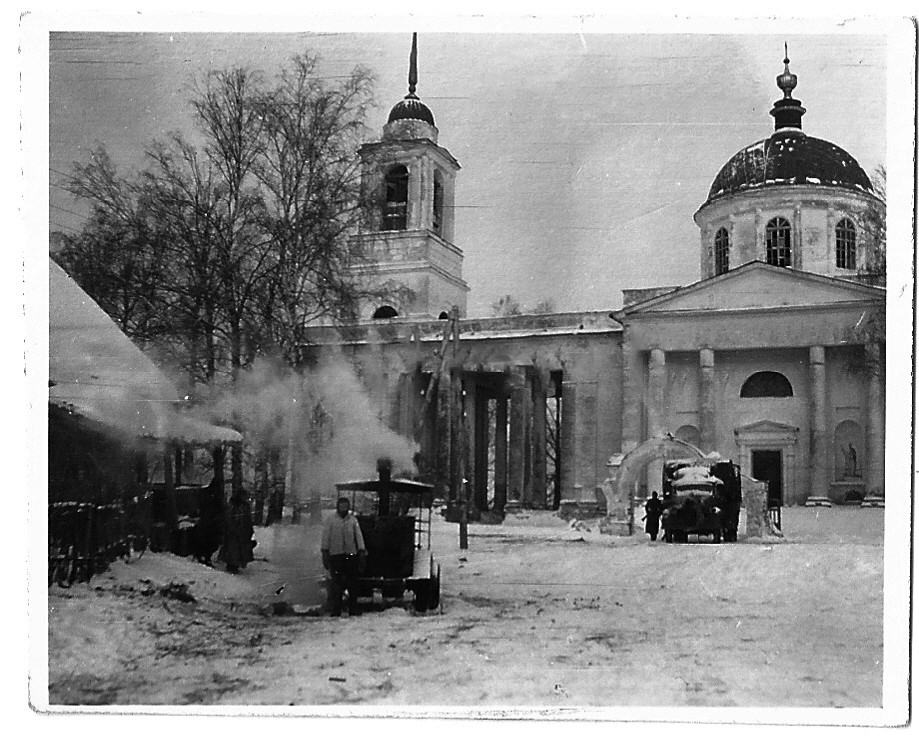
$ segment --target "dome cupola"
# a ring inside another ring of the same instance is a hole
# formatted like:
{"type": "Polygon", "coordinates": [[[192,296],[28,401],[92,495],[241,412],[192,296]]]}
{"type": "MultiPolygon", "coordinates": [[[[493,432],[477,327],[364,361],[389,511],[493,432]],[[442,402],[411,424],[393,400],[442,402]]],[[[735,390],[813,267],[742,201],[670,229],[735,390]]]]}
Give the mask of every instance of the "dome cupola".
{"type": "Polygon", "coordinates": [[[800,101],[791,96],[797,84],[797,76],[790,71],[786,43],[783,73],[777,76],[776,83],[783,92],[783,98],[776,101],[769,114],[775,118],[775,133],[740,150],[722,167],[712,183],[706,203],[732,194],[774,186],[807,184],[838,187],[872,193],[873,189],[869,178],[855,159],[839,146],[824,140],[808,136],[802,131],[802,118],[805,110],[800,101]]]}
{"type": "Polygon", "coordinates": [[[387,141],[396,140],[410,140],[424,138],[437,142],[437,130],[432,112],[418,97],[415,92],[418,80],[417,63],[417,33],[413,33],[412,46],[410,56],[408,83],[408,94],[391,109],[387,122],[383,130],[383,140],[387,141]]]}
{"type": "Polygon", "coordinates": [[[872,212],[883,211],[884,206],[875,193],[870,178],[852,155],[833,143],[807,135],[801,128],[805,107],[793,95],[799,79],[792,73],[786,44],[783,71],[775,79],[782,96],[769,111],[775,122],[773,134],[739,150],[720,168],[711,185],[706,201],[693,216],[701,235],[700,267],[703,278],[716,276],[754,260],[850,280],[867,271],[876,236],[866,224],[872,212]]]}

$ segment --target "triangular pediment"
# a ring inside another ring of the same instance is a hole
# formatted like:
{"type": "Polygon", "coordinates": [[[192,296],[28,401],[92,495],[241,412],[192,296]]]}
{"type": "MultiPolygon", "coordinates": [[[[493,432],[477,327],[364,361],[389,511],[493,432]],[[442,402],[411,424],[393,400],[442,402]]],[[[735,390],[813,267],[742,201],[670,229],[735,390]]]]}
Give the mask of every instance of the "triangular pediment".
{"type": "Polygon", "coordinates": [[[622,311],[622,315],[635,316],[643,314],[723,310],[768,309],[768,308],[822,306],[863,301],[884,302],[885,290],[808,272],[773,266],[755,261],[721,275],[703,280],[660,296],[629,306],[622,311]]]}
{"type": "Polygon", "coordinates": [[[734,433],[738,435],[759,434],[790,434],[797,433],[798,427],[774,421],[766,420],[762,420],[736,428],[734,433]]]}

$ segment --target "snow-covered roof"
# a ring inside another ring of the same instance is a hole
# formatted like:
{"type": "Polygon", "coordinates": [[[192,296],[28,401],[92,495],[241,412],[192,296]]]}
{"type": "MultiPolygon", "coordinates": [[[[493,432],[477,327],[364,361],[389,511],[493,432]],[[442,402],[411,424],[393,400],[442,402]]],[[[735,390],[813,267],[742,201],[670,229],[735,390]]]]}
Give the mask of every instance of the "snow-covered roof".
{"type": "Polygon", "coordinates": [[[58,265],[49,259],[50,269],[49,300],[49,403],[131,436],[184,441],[191,443],[238,442],[242,438],[236,431],[216,426],[178,412],[179,394],[175,386],[127,336],[90,296],[58,265]]]}

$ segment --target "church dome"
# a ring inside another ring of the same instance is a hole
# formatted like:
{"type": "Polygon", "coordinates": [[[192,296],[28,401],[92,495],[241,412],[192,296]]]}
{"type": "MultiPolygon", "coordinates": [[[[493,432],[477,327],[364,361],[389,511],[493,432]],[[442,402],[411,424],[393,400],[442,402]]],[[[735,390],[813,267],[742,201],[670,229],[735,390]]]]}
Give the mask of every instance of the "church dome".
{"type": "Polygon", "coordinates": [[[859,190],[869,192],[874,191],[869,178],[855,159],[843,149],[828,141],[808,136],[797,128],[779,129],[771,136],[746,147],[734,155],[721,169],[711,185],[708,201],[727,195],[765,187],[794,184],[810,184],[859,190]]]}
{"type": "Polygon", "coordinates": [[[388,118],[388,124],[398,120],[418,120],[423,121],[433,126],[435,125],[433,114],[428,107],[413,94],[409,94],[392,108],[388,118]]]}

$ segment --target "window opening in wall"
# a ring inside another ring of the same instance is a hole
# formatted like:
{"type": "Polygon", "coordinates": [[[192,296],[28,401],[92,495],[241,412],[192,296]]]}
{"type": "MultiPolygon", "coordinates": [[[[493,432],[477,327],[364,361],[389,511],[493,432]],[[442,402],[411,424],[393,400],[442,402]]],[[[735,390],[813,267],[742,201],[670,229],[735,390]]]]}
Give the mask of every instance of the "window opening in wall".
{"type": "Polygon", "coordinates": [[[740,398],[774,397],[789,397],[793,396],[792,386],[787,378],[781,373],[769,371],[763,371],[751,375],[744,383],[741,389],[740,398]]]}
{"type": "Polygon", "coordinates": [[[714,243],[715,249],[715,275],[725,274],[729,269],[729,247],[730,247],[728,231],[724,228],[719,228],[716,234],[714,243]]]}
{"type": "Polygon", "coordinates": [[[843,218],[837,224],[835,229],[836,241],[836,268],[849,269],[855,270],[856,266],[856,230],[852,221],[847,218],[843,218]]]}
{"type": "Polygon", "coordinates": [[[863,439],[861,427],[853,421],[847,420],[837,424],[834,434],[835,477],[837,481],[862,478],[863,448],[863,439]]]}
{"type": "Polygon", "coordinates": [[[408,169],[403,165],[398,165],[391,168],[385,176],[385,203],[383,209],[382,225],[384,230],[405,230],[407,226],[408,192],[408,169]]]}
{"type": "Polygon", "coordinates": [[[392,306],[384,305],[376,309],[371,318],[375,320],[380,319],[388,319],[397,317],[398,313],[392,306]]]}
{"type": "Polygon", "coordinates": [[[449,315],[446,311],[442,311],[438,316],[438,320],[447,320],[451,317],[449,315]]]}
{"type": "Polygon", "coordinates": [[[774,266],[787,267],[791,265],[791,227],[787,220],[779,217],[769,221],[766,227],[766,262],[774,266]]]}
{"type": "Polygon", "coordinates": [[[439,171],[435,171],[434,175],[433,190],[433,230],[438,235],[443,235],[443,225],[444,191],[442,179],[439,171]]]}

